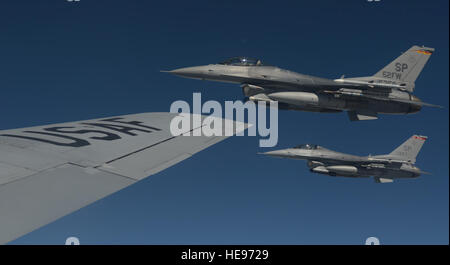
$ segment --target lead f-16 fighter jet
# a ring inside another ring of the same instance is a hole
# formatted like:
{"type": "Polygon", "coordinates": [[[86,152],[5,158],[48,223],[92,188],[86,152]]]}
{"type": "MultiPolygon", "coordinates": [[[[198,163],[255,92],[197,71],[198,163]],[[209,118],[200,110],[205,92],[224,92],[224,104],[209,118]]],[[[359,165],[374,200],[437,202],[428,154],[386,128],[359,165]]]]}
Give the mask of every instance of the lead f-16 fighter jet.
{"type": "Polygon", "coordinates": [[[373,176],[376,183],[387,183],[392,182],[396,178],[414,178],[418,177],[422,174],[430,174],[421,170],[415,166],[416,158],[427,137],[425,136],[414,135],[389,154],[372,156],[358,156],[336,152],[314,144],[303,144],[292,148],[266,152],[261,154],[277,157],[306,160],[311,172],[333,176],[352,177],[369,177],[373,176]]]}
{"type": "Polygon", "coordinates": [[[253,101],[278,101],[280,109],[286,109],[317,112],[336,112],[347,111],[351,121],[377,119],[378,113],[387,114],[402,114],[417,113],[423,106],[440,107],[435,105],[422,102],[418,97],[412,95],[415,85],[415,81],[433,52],[433,48],[413,46],[395,60],[372,76],[364,77],[346,78],[342,77],[334,80],[306,75],[286,70],[273,66],[264,65],[261,60],[242,57],[232,58],[218,64],[214,64],[176,69],[168,72],[182,77],[207,80],[236,83],[241,84],[245,97],[253,101]]]}

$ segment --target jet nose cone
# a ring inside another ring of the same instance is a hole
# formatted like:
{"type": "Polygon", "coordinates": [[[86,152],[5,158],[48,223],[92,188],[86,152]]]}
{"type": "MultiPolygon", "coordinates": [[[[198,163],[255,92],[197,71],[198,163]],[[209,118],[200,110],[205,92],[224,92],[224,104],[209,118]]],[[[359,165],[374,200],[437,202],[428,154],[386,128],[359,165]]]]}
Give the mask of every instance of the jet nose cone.
{"type": "Polygon", "coordinates": [[[276,157],[289,157],[291,156],[289,152],[286,150],[273,150],[275,151],[271,151],[262,153],[260,154],[276,157]]]}
{"type": "Polygon", "coordinates": [[[195,66],[197,67],[188,67],[176,69],[169,71],[164,71],[162,72],[166,72],[179,76],[189,78],[204,78],[205,74],[204,67],[200,66],[195,66]]]}

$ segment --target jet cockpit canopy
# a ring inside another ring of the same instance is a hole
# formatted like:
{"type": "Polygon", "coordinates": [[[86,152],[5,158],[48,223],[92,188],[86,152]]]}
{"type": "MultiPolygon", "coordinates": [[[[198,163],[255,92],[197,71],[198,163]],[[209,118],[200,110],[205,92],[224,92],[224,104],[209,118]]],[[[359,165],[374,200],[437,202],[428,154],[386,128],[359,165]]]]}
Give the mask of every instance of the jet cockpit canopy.
{"type": "Polygon", "coordinates": [[[261,66],[263,65],[261,61],[261,60],[253,58],[245,57],[235,57],[231,58],[219,63],[220,64],[224,65],[243,66],[261,66]]]}
{"type": "Polygon", "coordinates": [[[312,150],[314,150],[318,148],[318,145],[312,144],[303,144],[299,145],[293,148],[296,149],[312,150]]]}

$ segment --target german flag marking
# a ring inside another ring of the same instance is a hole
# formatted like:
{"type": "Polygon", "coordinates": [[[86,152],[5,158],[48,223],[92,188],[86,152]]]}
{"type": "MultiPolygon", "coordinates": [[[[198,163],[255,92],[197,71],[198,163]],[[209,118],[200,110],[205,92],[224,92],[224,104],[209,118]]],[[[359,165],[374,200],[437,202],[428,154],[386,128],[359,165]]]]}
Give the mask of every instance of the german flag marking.
{"type": "Polygon", "coordinates": [[[431,55],[433,53],[430,51],[423,50],[419,50],[416,52],[427,55],[431,55]]]}

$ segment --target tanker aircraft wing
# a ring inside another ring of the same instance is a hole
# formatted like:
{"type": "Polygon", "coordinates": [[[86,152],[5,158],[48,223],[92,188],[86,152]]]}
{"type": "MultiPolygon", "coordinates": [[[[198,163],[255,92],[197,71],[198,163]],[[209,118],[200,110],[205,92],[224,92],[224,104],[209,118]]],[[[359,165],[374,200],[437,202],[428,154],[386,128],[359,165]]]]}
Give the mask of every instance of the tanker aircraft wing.
{"type": "MultiPolygon", "coordinates": [[[[0,243],[4,244],[113,193],[176,164],[198,152],[226,138],[226,136],[175,136],[170,133],[170,122],[176,115],[195,116],[190,114],[154,113],[137,114],[27,128],[0,131],[0,243]]],[[[243,130],[247,127],[244,123],[235,122],[218,118],[222,122],[228,122],[235,125],[233,131],[222,135],[231,135],[243,130]]],[[[201,131],[201,124],[197,127],[186,131],[186,133],[201,131]]]]}

